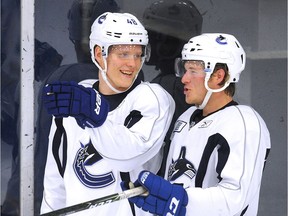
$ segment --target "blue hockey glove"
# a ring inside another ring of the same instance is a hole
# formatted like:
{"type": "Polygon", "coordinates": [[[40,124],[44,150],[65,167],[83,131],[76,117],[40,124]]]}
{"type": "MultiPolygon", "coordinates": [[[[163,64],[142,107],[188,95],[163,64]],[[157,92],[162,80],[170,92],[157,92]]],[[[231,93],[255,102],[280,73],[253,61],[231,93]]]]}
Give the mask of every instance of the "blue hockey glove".
{"type": "MultiPolygon", "coordinates": [[[[173,184],[159,176],[156,175],[148,171],[142,171],[139,175],[138,180],[134,184],[135,187],[141,185],[145,187],[149,192],[149,196],[142,196],[142,195],[130,198],[129,197],[129,201],[133,203],[140,208],[151,213],[159,215],[172,216],[184,216],[186,213],[186,207],[188,203],[188,198],[187,194],[185,190],[181,185],[173,184]]],[[[126,182],[122,182],[121,185],[122,190],[126,190],[130,188],[126,182]]]]}
{"type": "Polygon", "coordinates": [[[88,127],[92,128],[101,126],[105,121],[109,111],[109,105],[105,98],[92,88],[86,88],[73,81],[58,81],[51,84],[47,84],[43,89],[43,93],[42,98],[44,102],[44,105],[48,112],[56,117],[66,117],[71,116],[75,118],[79,126],[83,128],[88,127]]]}

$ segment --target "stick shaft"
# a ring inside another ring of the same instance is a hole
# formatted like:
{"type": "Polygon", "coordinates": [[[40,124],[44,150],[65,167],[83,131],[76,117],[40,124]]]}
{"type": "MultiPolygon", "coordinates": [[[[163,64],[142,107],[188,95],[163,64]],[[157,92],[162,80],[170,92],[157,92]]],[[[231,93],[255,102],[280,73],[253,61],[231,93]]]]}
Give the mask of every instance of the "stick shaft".
{"type": "Polygon", "coordinates": [[[129,189],[122,192],[113,194],[100,198],[99,198],[85,202],[71,206],[66,207],[55,211],[43,214],[40,215],[42,216],[60,216],[75,213],[81,211],[99,206],[101,206],[110,203],[124,199],[140,195],[146,192],[146,188],[145,190],[142,186],[134,188],[130,189],[129,189]]]}

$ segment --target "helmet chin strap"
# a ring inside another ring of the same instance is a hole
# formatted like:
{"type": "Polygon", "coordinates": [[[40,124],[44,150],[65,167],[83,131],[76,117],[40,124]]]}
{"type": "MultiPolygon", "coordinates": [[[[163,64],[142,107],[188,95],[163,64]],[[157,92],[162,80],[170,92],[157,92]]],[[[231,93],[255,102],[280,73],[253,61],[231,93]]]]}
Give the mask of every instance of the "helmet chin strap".
{"type": "Polygon", "coordinates": [[[207,104],[213,92],[219,92],[224,90],[229,86],[230,82],[226,82],[223,87],[222,87],[218,89],[211,89],[208,85],[208,81],[210,77],[206,75],[204,84],[206,89],[208,90],[206,94],[202,103],[203,104],[197,105],[198,109],[204,109],[204,108],[207,104]]]}
{"type": "Polygon", "coordinates": [[[113,87],[110,83],[107,76],[107,62],[105,57],[104,59],[104,69],[100,68],[102,67],[99,68],[101,72],[101,74],[105,82],[111,90],[117,93],[118,95],[118,93],[122,93],[125,91],[120,91],[113,87]]]}
{"type": "Polygon", "coordinates": [[[197,105],[197,108],[203,110],[205,106],[206,106],[208,101],[210,98],[213,92],[209,90],[208,90],[202,103],[203,104],[197,105]]]}

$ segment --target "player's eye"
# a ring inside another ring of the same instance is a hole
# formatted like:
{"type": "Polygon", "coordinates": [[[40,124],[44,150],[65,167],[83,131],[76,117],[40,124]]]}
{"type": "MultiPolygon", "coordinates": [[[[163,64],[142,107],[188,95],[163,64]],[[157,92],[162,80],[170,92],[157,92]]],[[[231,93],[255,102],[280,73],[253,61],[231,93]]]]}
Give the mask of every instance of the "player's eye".
{"type": "Polygon", "coordinates": [[[129,54],[127,53],[119,53],[117,54],[119,58],[124,59],[128,59],[129,58],[129,54]]]}
{"type": "Polygon", "coordinates": [[[142,58],[142,54],[136,54],[122,53],[118,53],[117,56],[121,59],[133,59],[137,60],[142,58]]]}

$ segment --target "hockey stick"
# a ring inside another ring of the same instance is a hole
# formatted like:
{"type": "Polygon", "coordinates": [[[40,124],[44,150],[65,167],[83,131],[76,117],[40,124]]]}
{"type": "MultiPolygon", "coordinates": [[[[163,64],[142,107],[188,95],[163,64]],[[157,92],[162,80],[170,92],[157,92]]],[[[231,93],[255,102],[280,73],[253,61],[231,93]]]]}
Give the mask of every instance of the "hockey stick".
{"type": "Polygon", "coordinates": [[[100,206],[117,201],[124,199],[129,198],[143,194],[147,192],[147,190],[141,186],[135,188],[129,189],[122,192],[113,194],[100,198],[92,200],[78,204],[64,208],[51,212],[43,214],[40,215],[42,216],[59,216],[66,215],[93,208],[99,206],[100,206]]]}

